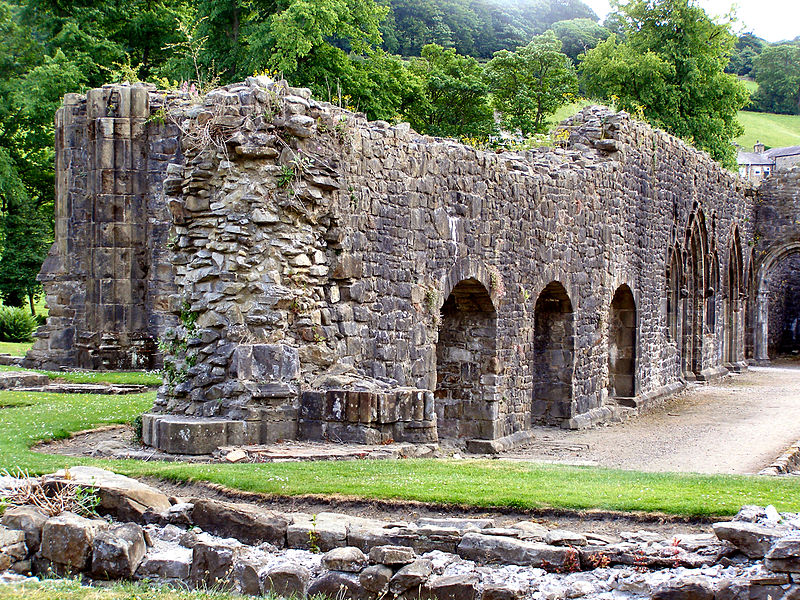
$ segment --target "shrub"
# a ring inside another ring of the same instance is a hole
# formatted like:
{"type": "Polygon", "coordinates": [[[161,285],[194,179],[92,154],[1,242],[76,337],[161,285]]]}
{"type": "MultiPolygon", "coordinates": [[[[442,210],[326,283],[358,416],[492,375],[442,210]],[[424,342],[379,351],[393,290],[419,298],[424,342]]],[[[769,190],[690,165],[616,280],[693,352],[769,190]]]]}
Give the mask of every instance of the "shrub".
{"type": "Polygon", "coordinates": [[[26,309],[14,307],[2,306],[0,309],[0,341],[7,342],[26,342],[31,341],[33,332],[37,326],[37,321],[26,309]]]}

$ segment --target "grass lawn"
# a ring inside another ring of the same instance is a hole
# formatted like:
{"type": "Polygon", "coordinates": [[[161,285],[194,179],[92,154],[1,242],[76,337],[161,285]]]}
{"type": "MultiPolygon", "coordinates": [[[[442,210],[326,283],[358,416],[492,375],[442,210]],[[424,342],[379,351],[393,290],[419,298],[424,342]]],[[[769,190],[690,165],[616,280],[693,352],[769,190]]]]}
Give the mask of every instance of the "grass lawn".
{"type": "Polygon", "coordinates": [[[190,464],[125,460],[75,459],[35,453],[28,448],[37,441],[102,424],[127,422],[151,407],[155,393],[119,396],[42,394],[1,391],[0,400],[0,446],[0,468],[21,468],[37,474],[76,464],[94,464],[132,476],[155,476],[169,479],[207,481],[242,490],[279,495],[321,494],[381,499],[404,499],[454,504],[532,508],[554,507],[578,509],[637,510],[689,515],[733,515],[743,504],[773,504],[780,510],[800,511],[800,480],[791,478],[654,473],[493,460],[423,460],[242,464],[190,464]]]}
{"type": "Polygon", "coordinates": [[[98,588],[82,586],[79,581],[71,579],[47,580],[41,582],[0,586],[0,600],[163,600],[228,600],[241,599],[242,596],[209,590],[197,591],[176,590],[172,588],[155,586],[145,583],[115,583],[108,587],[98,588]]]}
{"type": "Polygon", "coordinates": [[[751,152],[755,142],[760,141],[769,147],[780,147],[800,145],[800,115],[781,115],[769,113],[762,113],[747,111],[740,111],[738,117],[745,131],[743,135],[733,140],[751,152]]]}
{"type": "MultiPolygon", "coordinates": [[[[32,371],[45,374],[52,380],[57,380],[72,383],[95,383],[145,385],[152,386],[160,385],[164,381],[158,372],[136,371],[49,371],[32,369],[32,371]]],[[[0,365],[0,371],[20,371],[21,367],[5,365],[0,365]]]]}
{"type": "Polygon", "coordinates": [[[34,342],[0,342],[0,354],[9,354],[13,356],[24,356],[32,346],[34,342]]]}

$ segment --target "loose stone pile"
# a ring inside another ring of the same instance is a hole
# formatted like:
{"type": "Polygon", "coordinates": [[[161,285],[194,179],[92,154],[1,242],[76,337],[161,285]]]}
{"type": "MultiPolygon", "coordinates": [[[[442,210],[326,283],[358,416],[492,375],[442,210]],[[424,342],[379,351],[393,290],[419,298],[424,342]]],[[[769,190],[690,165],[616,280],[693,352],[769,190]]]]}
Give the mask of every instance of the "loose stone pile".
{"type": "MultiPolygon", "coordinates": [[[[800,593],[800,515],[778,513],[772,508],[744,507],[733,521],[713,524],[714,534],[685,534],[668,539],[654,531],[622,532],[615,536],[551,529],[529,520],[498,527],[493,519],[469,518],[419,519],[415,522],[390,522],[336,513],[310,514],[267,510],[258,506],[203,499],[171,499],[150,486],[94,468],[80,467],[40,479],[38,485],[77,485],[94,489],[106,518],[87,518],[68,512],[50,516],[35,506],[16,506],[4,512],[0,532],[0,582],[24,581],[30,574],[80,574],[87,579],[139,579],[199,587],[214,586],[253,595],[270,592],[300,598],[319,593],[332,597],[368,600],[380,597],[449,600],[485,600],[652,597],[661,600],[756,600],[797,598],[800,593]]],[[[15,486],[14,479],[0,480],[0,491],[15,486]]]]}

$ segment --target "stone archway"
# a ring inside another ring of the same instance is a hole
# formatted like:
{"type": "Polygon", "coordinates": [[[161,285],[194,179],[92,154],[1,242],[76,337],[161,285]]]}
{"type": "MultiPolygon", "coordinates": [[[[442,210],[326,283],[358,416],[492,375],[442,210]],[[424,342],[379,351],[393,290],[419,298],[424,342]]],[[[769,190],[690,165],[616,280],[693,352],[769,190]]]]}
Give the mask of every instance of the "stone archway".
{"type": "Polygon", "coordinates": [[[540,422],[557,423],[572,417],[572,382],[574,370],[574,318],[572,304],[565,288],[561,283],[554,281],[547,285],[540,294],[535,305],[534,322],[533,387],[532,420],[540,422]]]}
{"type": "Polygon", "coordinates": [[[800,242],[794,241],[773,248],[762,261],[757,273],[754,313],[754,358],[758,361],[768,361],[778,353],[797,345],[800,351],[800,281],[796,273],[800,268],[800,242]]]}
{"type": "Polygon", "coordinates": [[[684,280],[685,286],[681,294],[685,296],[683,304],[681,334],[681,368],[683,377],[689,380],[702,379],[703,363],[703,340],[705,327],[707,282],[708,277],[707,260],[708,239],[703,212],[700,210],[691,218],[687,233],[685,276],[684,280]]]}
{"type": "Polygon", "coordinates": [[[611,302],[608,335],[608,391],[610,397],[616,399],[633,398],[636,394],[636,351],[637,337],[636,333],[637,323],[636,304],[631,289],[624,284],[617,289],[611,302]]]}
{"type": "Polygon", "coordinates": [[[734,229],[729,251],[727,274],[727,287],[725,301],[725,320],[723,330],[723,357],[726,367],[730,369],[737,369],[737,365],[741,360],[741,356],[739,340],[739,332],[742,321],[741,300],[742,292],[743,262],[738,230],[734,229]]]}
{"type": "Polygon", "coordinates": [[[497,330],[497,314],[489,293],[484,285],[474,277],[457,282],[441,307],[441,320],[436,348],[436,364],[437,382],[435,393],[435,403],[439,439],[478,438],[492,438],[494,387],[486,383],[485,376],[492,374],[496,364],[497,330]]]}

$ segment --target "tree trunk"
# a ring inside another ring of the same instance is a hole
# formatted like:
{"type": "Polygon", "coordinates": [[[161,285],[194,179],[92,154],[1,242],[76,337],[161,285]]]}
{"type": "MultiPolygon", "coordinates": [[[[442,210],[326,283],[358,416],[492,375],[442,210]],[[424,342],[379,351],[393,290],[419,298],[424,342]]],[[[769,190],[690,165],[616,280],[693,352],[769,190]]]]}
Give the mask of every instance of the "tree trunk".
{"type": "Polygon", "coordinates": [[[29,302],[29,304],[32,316],[36,316],[35,306],[34,301],[34,295],[32,294],[28,294],[29,302]]]}

